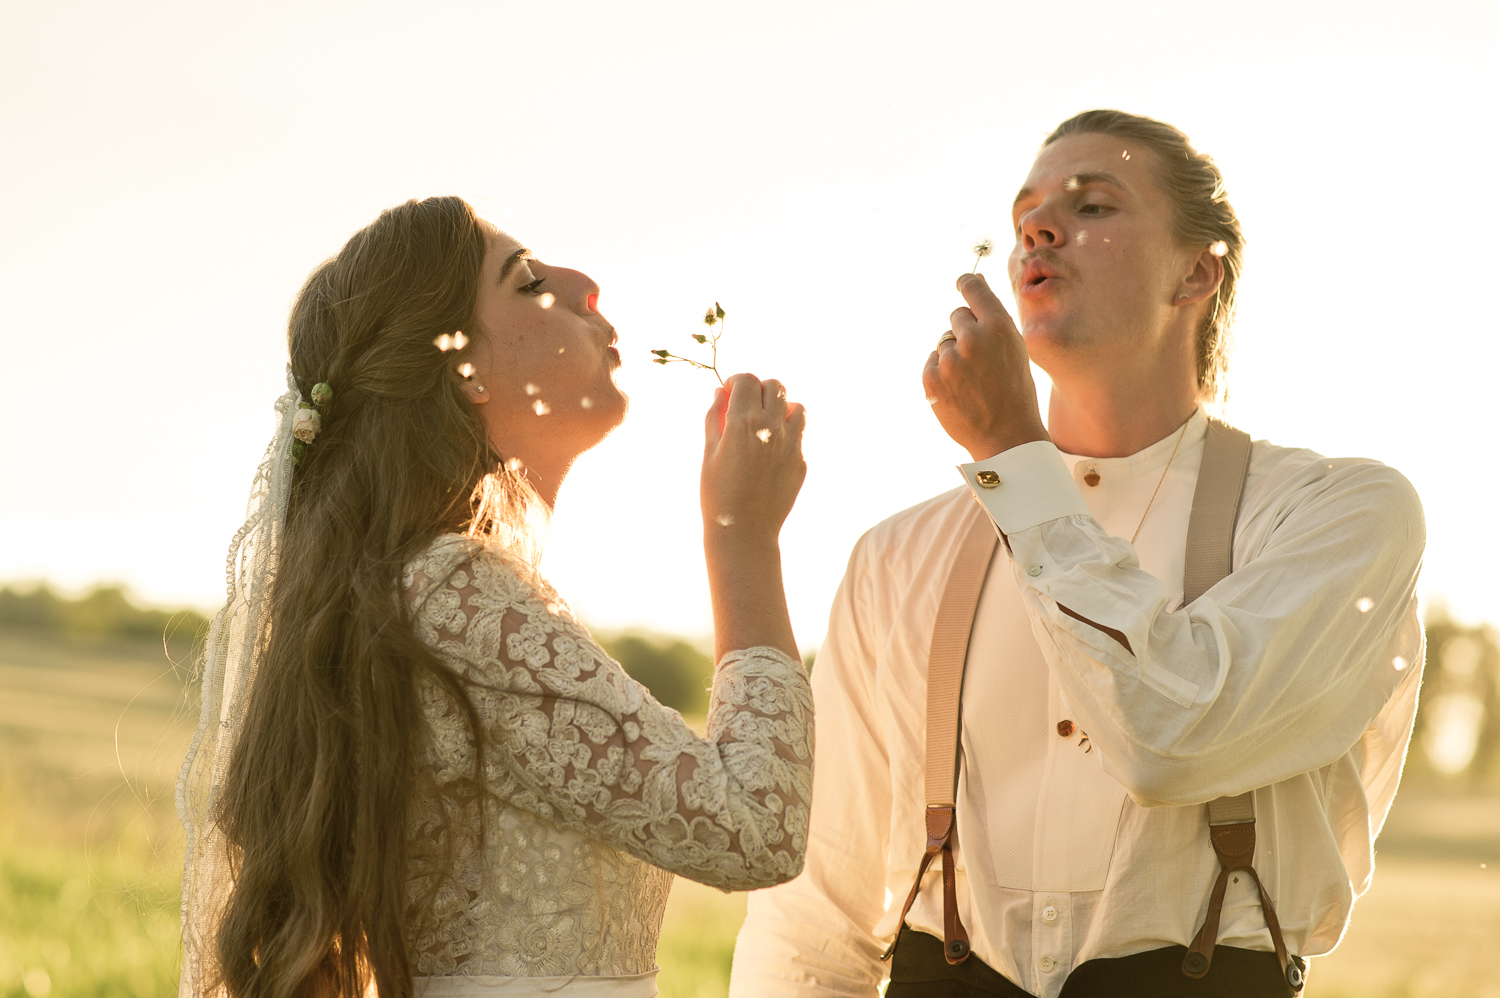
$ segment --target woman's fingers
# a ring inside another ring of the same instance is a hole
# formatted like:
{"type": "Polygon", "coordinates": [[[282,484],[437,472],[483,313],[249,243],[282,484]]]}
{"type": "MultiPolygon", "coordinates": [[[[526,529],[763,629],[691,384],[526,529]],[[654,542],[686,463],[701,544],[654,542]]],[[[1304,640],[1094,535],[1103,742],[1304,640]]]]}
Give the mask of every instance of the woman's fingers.
{"type": "Polygon", "coordinates": [[[706,450],[711,451],[718,443],[722,436],[725,419],[725,413],[729,394],[723,386],[716,388],[711,406],[705,416],[705,440],[706,450]]]}

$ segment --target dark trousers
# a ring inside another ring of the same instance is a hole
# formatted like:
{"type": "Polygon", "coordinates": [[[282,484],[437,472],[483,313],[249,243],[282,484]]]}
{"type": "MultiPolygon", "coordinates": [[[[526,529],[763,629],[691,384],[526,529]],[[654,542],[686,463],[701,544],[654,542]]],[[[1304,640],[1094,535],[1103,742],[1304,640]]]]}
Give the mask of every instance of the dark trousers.
{"type": "MultiPolygon", "coordinates": [[[[1173,946],[1119,958],[1090,960],[1073,969],[1063,987],[1060,998],[1288,998],[1291,994],[1275,954],[1219,945],[1215,949],[1209,973],[1199,980],[1185,976],[1180,969],[1187,947],[1173,946]]],[[[946,962],[941,939],[903,926],[893,959],[886,998],[1034,998],[974,956],[955,966],[946,962]]]]}

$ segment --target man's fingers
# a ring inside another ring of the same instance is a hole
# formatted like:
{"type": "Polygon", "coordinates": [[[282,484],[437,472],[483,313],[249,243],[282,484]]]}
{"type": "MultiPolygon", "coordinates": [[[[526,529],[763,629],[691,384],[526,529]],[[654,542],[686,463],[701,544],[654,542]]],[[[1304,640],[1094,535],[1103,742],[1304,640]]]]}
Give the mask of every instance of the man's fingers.
{"type": "Polygon", "coordinates": [[[1007,324],[1011,323],[1011,318],[998,297],[993,292],[984,276],[979,274],[962,274],[957,281],[957,287],[975,316],[981,321],[1003,320],[1007,324]]]}

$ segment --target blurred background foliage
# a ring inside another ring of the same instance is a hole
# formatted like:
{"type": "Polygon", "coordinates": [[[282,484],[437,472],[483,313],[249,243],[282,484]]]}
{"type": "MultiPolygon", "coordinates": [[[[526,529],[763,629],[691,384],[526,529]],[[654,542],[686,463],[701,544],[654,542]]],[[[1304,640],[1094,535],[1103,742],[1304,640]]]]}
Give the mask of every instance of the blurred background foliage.
{"type": "MultiPolygon", "coordinates": [[[[74,600],[37,586],[0,589],[0,998],[104,998],[175,993],[181,840],[172,800],[173,780],[198,713],[190,674],[193,650],[208,628],[201,613],[136,607],[119,586],[102,586],[74,600]]],[[[1376,846],[1380,870],[1338,951],[1315,961],[1307,998],[1500,995],[1486,960],[1500,927],[1500,647],[1493,627],[1456,622],[1438,605],[1427,614],[1428,647],[1417,728],[1396,806],[1376,846]]],[[[680,879],[673,890],[659,952],[663,998],[718,998],[726,993],[734,939],[744,912],[745,895],[726,895],[680,879]]],[[[703,728],[712,660],[700,646],[677,637],[628,633],[600,635],[601,645],[660,700],[703,728]]]]}

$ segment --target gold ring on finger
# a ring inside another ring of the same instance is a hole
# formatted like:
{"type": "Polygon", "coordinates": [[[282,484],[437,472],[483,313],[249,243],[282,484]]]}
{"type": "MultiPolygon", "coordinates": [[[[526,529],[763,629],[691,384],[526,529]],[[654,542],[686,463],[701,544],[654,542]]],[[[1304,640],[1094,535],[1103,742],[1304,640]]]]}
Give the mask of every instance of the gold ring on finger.
{"type": "Polygon", "coordinates": [[[937,347],[940,348],[943,343],[957,340],[957,336],[951,329],[943,333],[938,340],[937,347]]]}

